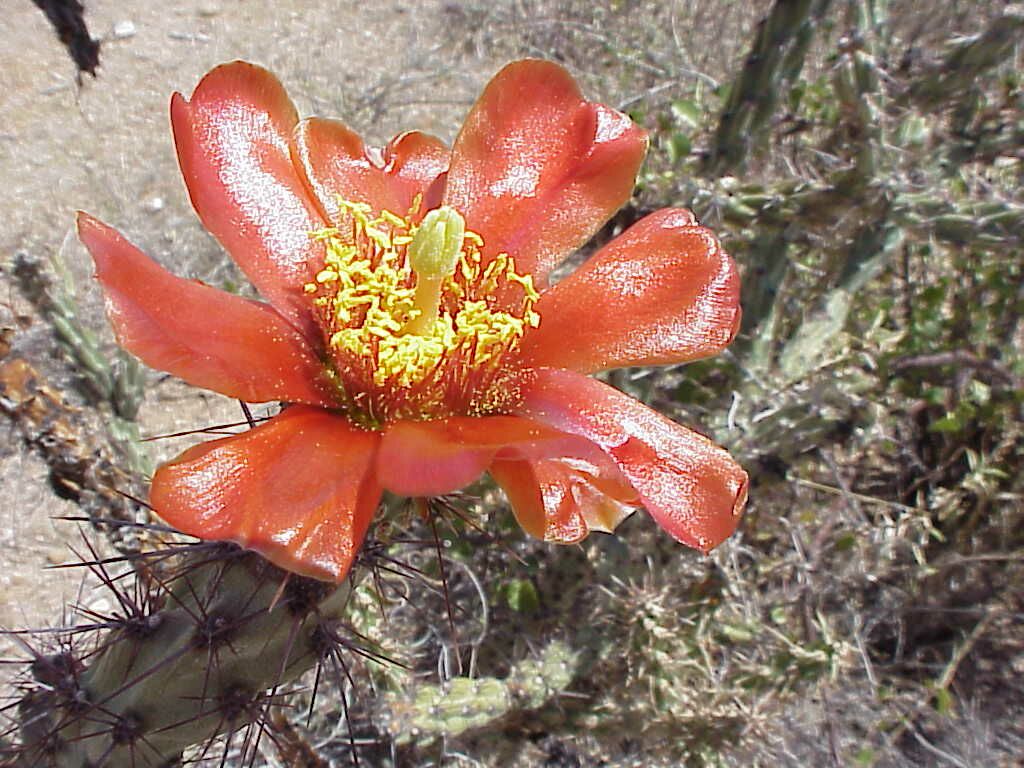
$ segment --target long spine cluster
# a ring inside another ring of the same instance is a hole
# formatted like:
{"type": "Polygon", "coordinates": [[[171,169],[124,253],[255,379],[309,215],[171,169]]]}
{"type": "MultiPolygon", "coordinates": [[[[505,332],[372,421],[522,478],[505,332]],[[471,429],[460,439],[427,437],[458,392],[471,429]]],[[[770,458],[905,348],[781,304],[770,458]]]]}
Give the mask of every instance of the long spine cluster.
{"type": "Polygon", "coordinates": [[[256,556],[226,545],[197,544],[187,546],[184,557],[173,547],[180,564],[168,570],[156,562],[171,555],[158,552],[141,562],[133,595],[123,588],[107,573],[103,559],[87,563],[115,595],[118,609],[108,614],[82,610],[94,623],[69,628],[56,653],[35,652],[29,668],[32,677],[19,701],[20,743],[10,766],[155,768],[173,763],[192,745],[203,744],[208,752],[219,735],[244,734],[242,752],[254,752],[272,708],[283,703],[289,685],[305,671],[339,655],[349,645],[340,621],[356,581],[336,586],[284,573],[256,556]]]}

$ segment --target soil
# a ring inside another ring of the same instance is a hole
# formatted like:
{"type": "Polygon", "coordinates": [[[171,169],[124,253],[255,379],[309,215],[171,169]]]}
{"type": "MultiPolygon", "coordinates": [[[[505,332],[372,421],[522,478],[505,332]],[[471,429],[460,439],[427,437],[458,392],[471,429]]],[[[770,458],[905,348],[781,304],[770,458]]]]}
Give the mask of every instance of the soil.
{"type": "MultiPolygon", "coordinates": [[[[164,4],[98,0],[87,4],[86,19],[92,35],[102,41],[97,78],[85,76],[80,85],[73,62],[39,9],[28,0],[16,0],[0,16],[0,240],[0,324],[12,343],[8,356],[26,360],[74,406],[89,405],[76,388],[76,375],[55,343],[50,327],[15,285],[14,265],[19,258],[65,265],[85,324],[112,345],[87,256],[73,235],[74,210],[83,209],[120,229],[127,237],[176,272],[217,283],[237,276],[218,245],[203,231],[190,206],[177,169],[167,115],[169,96],[176,90],[188,94],[206,70],[238,57],[268,66],[285,83],[302,113],[341,117],[376,144],[410,127],[430,131],[450,141],[474,95],[498,66],[483,53],[451,45],[454,6],[439,2],[367,3],[332,0],[188,0],[164,4]]],[[[45,463],[30,449],[23,433],[3,419],[0,431],[0,627],[55,627],[80,587],[79,571],[44,571],[48,566],[74,558],[67,546],[81,541],[76,525],[51,519],[81,512],[53,492],[45,463]]],[[[143,436],[239,420],[238,404],[151,374],[139,419],[143,436]]],[[[188,446],[187,439],[148,443],[153,460],[164,459],[188,446]]],[[[102,606],[103,596],[89,591],[80,596],[83,603],[102,606]]],[[[0,657],[10,656],[12,641],[0,640],[0,657]]]]}

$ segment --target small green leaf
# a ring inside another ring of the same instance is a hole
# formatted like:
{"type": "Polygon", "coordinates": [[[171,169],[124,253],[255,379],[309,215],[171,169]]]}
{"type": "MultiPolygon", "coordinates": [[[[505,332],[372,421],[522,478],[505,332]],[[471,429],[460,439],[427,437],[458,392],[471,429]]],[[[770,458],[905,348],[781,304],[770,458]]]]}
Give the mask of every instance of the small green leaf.
{"type": "Polygon", "coordinates": [[[739,643],[745,643],[750,642],[754,639],[755,635],[748,627],[736,624],[723,623],[720,628],[723,635],[729,641],[739,643]]]}
{"type": "Polygon", "coordinates": [[[674,118],[679,124],[692,129],[699,127],[702,115],[702,110],[694,101],[681,99],[672,102],[671,107],[671,111],[674,118]]]}
{"type": "Polygon", "coordinates": [[[948,689],[944,688],[937,688],[935,691],[935,708],[938,713],[944,715],[950,714],[953,706],[953,698],[948,689]]]}
{"type": "Polygon", "coordinates": [[[928,428],[928,431],[936,433],[953,433],[961,431],[965,425],[962,415],[957,413],[953,413],[931,423],[928,428]]]}
{"type": "Polygon", "coordinates": [[[852,533],[847,533],[840,536],[836,541],[834,547],[836,551],[847,551],[852,549],[856,543],[856,536],[852,533]]]}
{"type": "Polygon", "coordinates": [[[667,146],[669,159],[671,163],[675,163],[689,155],[692,147],[689,137],[681,132],[676,132],[670,135],[667,146]]]}
{"type": "Polygon", "coordinates": [[[967,390],[967,394],[971,401],[978,405],[986,405],[991,402],[991,390],[989,386],[973,378],[968,384],[967,390]]]}
{"type": "Polygon", "coordinates": [[[920,295],[920,300],[929,311],[939,306],[945,299],[947,291],[947,286],[943,284],[929,286],[923,290],[920,295]]]}
{"type": "Polygon", "coordinates": [[[524,579],[518,579],[508,583],[505,588],[505,597],[508,605],[513,611],[524,613],[533,613],[539,609],[539,597],[532,582],[524,579]]]}
{"type": "Polygon", "coordinates": [[[856,754],[855,761],[858,766],[864,766],[864,768],[869,768],[875,764],[876,757],[874,750],[869,747],[862,747],[856,754]]]}

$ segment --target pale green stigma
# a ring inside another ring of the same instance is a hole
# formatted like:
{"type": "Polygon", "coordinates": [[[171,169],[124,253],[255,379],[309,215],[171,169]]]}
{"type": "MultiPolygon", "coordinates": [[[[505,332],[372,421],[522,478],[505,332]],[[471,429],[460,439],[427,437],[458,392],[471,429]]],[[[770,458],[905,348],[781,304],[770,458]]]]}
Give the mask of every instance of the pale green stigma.
{"type": "Polygon", "coordinates": [[[463,247],[466,229],[465,219],[451,206],[442,206],[427,213],[413,235],[407,251],[410,266],[419,278],[430,280],[442,279],[453,274],[463,247]]]}

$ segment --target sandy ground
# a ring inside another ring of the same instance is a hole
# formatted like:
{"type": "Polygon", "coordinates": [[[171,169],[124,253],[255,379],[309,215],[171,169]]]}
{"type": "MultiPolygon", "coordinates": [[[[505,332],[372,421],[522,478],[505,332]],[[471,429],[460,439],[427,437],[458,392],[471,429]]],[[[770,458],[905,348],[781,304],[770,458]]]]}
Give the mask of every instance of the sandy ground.
{"type": "MultiPolygon", "coordinates": [[[[99,332],[107,333],[86,256],[72,234],[73,211],[83,209],[120,228],[130,239],[177,272],[216,282],[233,270],[216,244],[201,228],[190,207],[175,163],[167,115],[168,99],[174,90],[189,93],[203,73],[220,62],[241,58],[267,65],[284,81],[303,114],[339,115],[377,144],[408,127],[428,130],[450,140],[474,94],[499,65],[482,52],[454,43],[462,14],[455,4],[418,0],[413,3],[371,3],[330,0],[195,0],[163,3],[92,0],[87,17],[93,35],[103,39],[99,78],[76,85],[72,64],[41,13],[27,0],[15,0],[0,15],[0,223],[0,326],[16,329],[12,353],[26,358],[74,402],[67,365],[56,349],[49,329],[11,285],[11,265],[18,252],[40,259],[61,259],[69,266],[87,322],[99,332]]],[[[79,575],[43,569],[68,558],[67,543],[80,535],[73,524],[51,522],[52,516],[76,513],[75,506],[52,493],[43,461],[27,452],[19,435],[3,420],[0,435],[0,626],[53,626],[61,621],[62,608],[79,591],[79,575]]],[[[145,435],[238,420],[238,404],[152,376],[140,422],[145,435]]],[[[183,441],[151,443],[156,460],[187,447],[183,441]]],[[[101,599],[90,591],[82,595],[86,604],[101,599]]]]}

